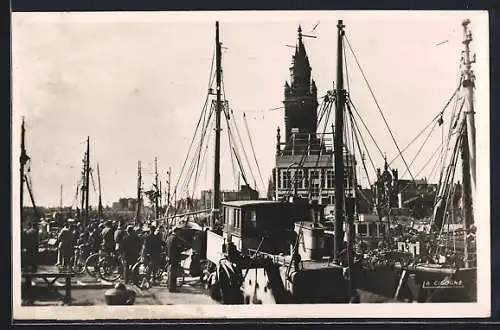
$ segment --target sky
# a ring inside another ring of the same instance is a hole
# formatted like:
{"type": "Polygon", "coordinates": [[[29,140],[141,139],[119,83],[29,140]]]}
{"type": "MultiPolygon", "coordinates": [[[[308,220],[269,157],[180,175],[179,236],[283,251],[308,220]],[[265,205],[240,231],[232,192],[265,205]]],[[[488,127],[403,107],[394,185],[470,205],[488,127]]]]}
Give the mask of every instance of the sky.
{"type": "MultiPolygon", "coordinates": [[[[224,46],[222,63],[226,98],[238,121],[242,136],[246,136],[242,117],[245,113],[266,188],[256,177],[259,190],[264,195],[274,162],[277,126],[284,130],[283,109],[271,110],[282,106],[284,84],[289,78],[289,68],[297,39],[297,28],[300,23],[304,33],[317,36],[304,40],[319,95],[324,95],[331,87],[336,75],[336,26],[338,18],[344,20],[346,35],[359,61],[398,144],[402,149],[442,108],[456,87],[459,77],[459,64],[463,33],[461,23],[464,18],[470,18],[474,39],[471,45],[476,54],[478,147],[486,146],[489,126],[488,90],[488,14],[477,12],[326,12],[102,13],[68,13],[12,13],[12,57],[13,169],[18,168],[20,117],[24,116],[26,123],[26,148],[31,159],[30,174],[34,196],[39,206],[59,205],[61,184],[64,206],[76,205],[75,194],[87,136],[90,136],[91,165],[100,167],[103,203],[109,205],[121,197],[134,197],[136,193],[137,161],[142,161],[144,188],[152,187],[154,157],[158,158],[159,176],[164,186],[168,167],[172,169],[172,185],[177,182],[195,126],[205,101],[215,40],[215,21],[220,20],[220,39],[224,46]]],[[[389,160],[394,158],[398,153],[352,55],[347,51],[347,64],[351,99],[389,160]]],[[[236,189],[227,149],[227,138],[223,130],[222,175],[222,189],[236,189]]],[[[410,169],[416,174],[441,141],[441,132],[436,130],[410,169]]],[[[209,148],[206,165],[201,173],[199,189],[211,187],[213,151],[209,148]]],[[[378,167],[383,167],[383,159],[374,146],[369,144],[370,152],[378,167]]],[[[404,154],[409,163],[420,146],[418,142],[404,154]]],[[[91,188],[90,204],[95,205],[97,200],[95,190],[91,188]]],[[[403,164],[398,160],[392,166],[404,172],[403,164]]],[[[254,158],[247,140],[245,148],[250,158],[254,158]]],[[[366,184],[366,174],[360,173],[361,182],[366,184]]]]}

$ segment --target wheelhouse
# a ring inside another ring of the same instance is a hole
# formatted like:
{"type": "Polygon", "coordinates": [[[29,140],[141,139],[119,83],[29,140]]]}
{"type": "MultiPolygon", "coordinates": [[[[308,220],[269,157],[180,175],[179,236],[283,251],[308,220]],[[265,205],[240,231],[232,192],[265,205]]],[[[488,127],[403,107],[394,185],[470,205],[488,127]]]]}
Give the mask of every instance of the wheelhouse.
{"type": "Polygon", "coordinates": [[[233,242],[238,250],[245,252],[249,249],[255,250],[259,248],[261,252],[276,254],[283,253],[289,253],[290,249],[290,234],[294,229],[294,223],[298,221],[308,221],[311,217],[311,213],[307,204],[281,201],[253,200],[248,200],[244,201],[240,201],[222,202],[223,235],[227,243],[233,242]]]}

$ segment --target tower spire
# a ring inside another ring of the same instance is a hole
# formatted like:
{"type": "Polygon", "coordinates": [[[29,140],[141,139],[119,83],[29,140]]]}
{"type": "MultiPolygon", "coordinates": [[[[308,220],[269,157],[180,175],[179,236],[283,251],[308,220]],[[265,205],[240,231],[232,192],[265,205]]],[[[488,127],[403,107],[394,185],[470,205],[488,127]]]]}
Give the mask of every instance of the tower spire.
{"type": "Polygon", "coordinates": [[[316,134],[317,128],[317,90],[316,85],[311,78],[311,68],[305,47],[302,40],[303,36],[300,24],[297,30],[298,36],[298,40],[292,60],[292,64],[290,68],[290,83],[285,82],[284,91],[285,101],[284,99],[285,115],[285,141],[288,145],[292,138],[292,134],[299,134],[306,139],[309,134],[316,134]]]}

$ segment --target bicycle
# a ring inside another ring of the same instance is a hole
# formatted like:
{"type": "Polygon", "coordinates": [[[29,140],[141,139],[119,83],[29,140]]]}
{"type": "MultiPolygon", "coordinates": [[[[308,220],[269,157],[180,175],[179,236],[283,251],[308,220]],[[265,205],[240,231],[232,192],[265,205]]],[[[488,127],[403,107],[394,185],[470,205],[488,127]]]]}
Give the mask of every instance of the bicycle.
{"type": "Polygon", "coordinates": [[[93,277],[96,278],[100,277],[99,270],[99,263],[107,257],[114,254],[114,252],[108,252],[101,250],[99,251],[91,254],[85,261],[85,269],[88,274],[93,277]]]}
{"type": "Polygon", "coordinates": [[[85,272],[86,268],[86,255],[85,246],[83,245],[79,245],[75,247],[73,255],[71,262],[71,267],[73,272],[77,274],[82,274],[85,272]]]}
{"type": "Polygon", "coordinates": [[[109,254],[100,260],[98,264],[98,271],[100,278],[104,280],[109,282],[113,282],[118,280],[123,277],[126,262],[125,264],[123,257],[119,254],[113,253],[109,254]]]}
{"type": "MultiPolygon", "coordinates": [[[[152,274],[153,265],[150,257],[146,255],[146,258],[140,258],[136,264],[132,268],[132,275],[134,279],[134,283],[140,288],[146,290],[152,287],[154,280],[159,280],[166,279],[167,285],[171,269],[171,265],[170,261],[166,255],[163,251],[160,258],[161,262],[159,266],[156,268],[156,272],[152,274]]],[[[181,287],[185,281],[185,273],[184,268],[181,263],[181,265],[178,269],[176,285],[177,287],[181,287]]]]}

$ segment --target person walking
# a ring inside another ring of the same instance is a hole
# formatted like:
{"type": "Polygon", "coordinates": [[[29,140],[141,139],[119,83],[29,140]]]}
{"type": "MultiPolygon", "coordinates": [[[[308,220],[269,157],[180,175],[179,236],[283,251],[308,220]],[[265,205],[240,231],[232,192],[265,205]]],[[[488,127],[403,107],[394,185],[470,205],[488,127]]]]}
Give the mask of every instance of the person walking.
{"type": "Polygon", "coordinates": [[[113,230],[111,221],[107,221],[103,230],[102,231],[102,243],[104,252],[109,253],[113,253],[115,250],[114,232],[113,230]]]}
{"type": "Polygon", "coordinates": [[[179,271],[181,258],[181,251],[179,238],[174,230],[167,236],[166,243],[167,255],[169,259],[170,263],[170,270],[168,274],[168,288],[169,292],[173,292],[177,291],[177,275],[179,271]]]}
{"type": "Polygon", "coordinates": [[[143,251],[143,257],[146,264],[150,262],[152,269],[151,267],[152,280],[153,284],[155,281],[155,275],[161,263],[161,253],[162,245],[160,237],[156,231],[156,228],[153,226],[151,226],[148,233],[144,236],[143,251]]]}
{"type": "MultiPolygon", "coordinates": [[[[128,226],[125,231],[127,231],[123,238],[122,243],[122,247],[123,255],[126,266],[125,283],[129,282],[132,268],[137,261],[139,256],[141,245],[140,239],[135,231],[132,226],[128,226]]],[[[132,282],[136,280],[132,279],[132,282]]]]}
{"type": "Polygon", "coordinates": [[[58,239],[59,245],[58,245],[61,258],[61,265],[64,270],[69,270],[71,257],[73,252],[74,244],[74,240],[73,235],[70,229],[69,223],[66,223],[58,235],[58,239]]]}
{"type": "Polygon", "coordinates": [[[125,227],[124,229],[124,225],[121,221],[114,233],[115,248],[116,252],[122,255],[123,251],[123,240],[126,234],[125,227]]]}

